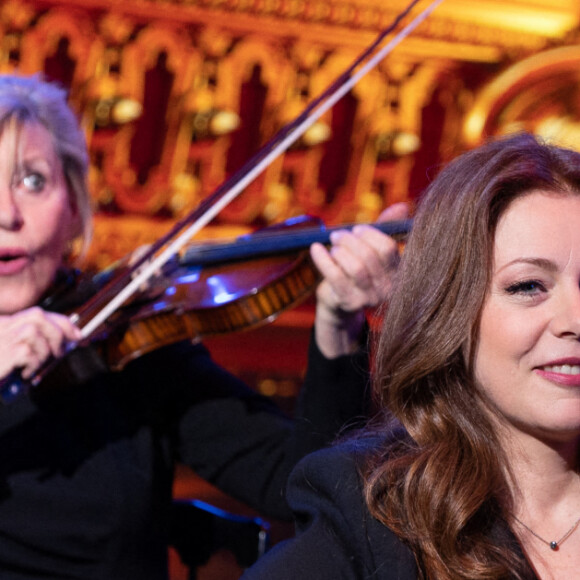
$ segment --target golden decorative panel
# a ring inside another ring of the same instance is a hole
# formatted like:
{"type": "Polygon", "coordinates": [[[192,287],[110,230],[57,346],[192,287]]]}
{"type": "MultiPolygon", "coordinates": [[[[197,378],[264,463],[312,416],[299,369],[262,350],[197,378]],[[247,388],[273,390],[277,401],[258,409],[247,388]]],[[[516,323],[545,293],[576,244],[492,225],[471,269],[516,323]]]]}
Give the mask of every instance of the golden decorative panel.
{"type": "MultiPolygon", "coordinates": [[[[90,260],[97,269],[158,237],[205,198],[325,88],[405,7],[407,2],[374,0],[126,0],[114,3],[103,0],[10,0],[0,2],[0,72],[42,73],[66,86],[87,135],[91,156],[91,187],[96,213],[96,230],[90,260]]],[[[577,2],[447,0],[341,101],[259,177],[206,228],[202,237],[229,236],[307,212],[320,217],[328,224],[373,220],[388,203],[417,196],[435,167],[486,134],[520,126],[540,130],[538,111],[541,102],[543,129],[565,122],[568,134],[576,130],[574,48],[578,35],[577,2]]],[[[428,3],[420,1],[415,13],[428,3]]]]}
{"type": "Polygon", "coordinates": [[[559,47],[541,52],[517,62],[493,79],[478,95],[464,122],[464,135],[466,143],[470,146],[478,145],[487,135],[507,134],[511,132],[524,130],[538,134],[551,141],[555,141],[572,148],[580,148],[580,45],[559,47]]]}

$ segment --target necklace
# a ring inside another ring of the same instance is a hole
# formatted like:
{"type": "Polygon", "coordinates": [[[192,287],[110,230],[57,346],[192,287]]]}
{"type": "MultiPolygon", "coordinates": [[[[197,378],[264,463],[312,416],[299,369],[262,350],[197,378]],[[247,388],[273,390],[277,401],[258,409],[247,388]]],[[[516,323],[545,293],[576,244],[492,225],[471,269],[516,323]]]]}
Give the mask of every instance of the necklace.
{"type": "Polygon", "coordinates": [[[549,546],[551,550],[556,551],[558,550],[560,545],[574,532],[580,523],[580,518],[578,518],[567,532],[558,540],[548,541],[541,537],[523,522],[518,518],[514,515],[514,519],[534,536],[545,544],[549,546]]]}

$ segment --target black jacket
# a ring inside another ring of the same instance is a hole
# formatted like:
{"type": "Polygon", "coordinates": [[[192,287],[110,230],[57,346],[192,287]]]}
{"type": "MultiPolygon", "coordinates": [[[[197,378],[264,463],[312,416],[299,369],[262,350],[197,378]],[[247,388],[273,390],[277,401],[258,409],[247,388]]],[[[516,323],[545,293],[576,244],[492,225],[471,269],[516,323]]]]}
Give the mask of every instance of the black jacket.
{"type": "Polygon", "coordinates": [[[273,517],[291,517],[283,493],[289,472],[301,456],[328,442],[343,422],[363,413],[367,378],[365,354],[327,362],[315,348],[311,349],[310,373],[303,388],[299,407],[301,415],[295,422],[280,413],[274,405],[215,364],[204,347],[181,343],[155,351],[131,363],[120,373],[98,373],[76,385],[58,384],[36,390],[32,398],[24,397],[0,409],[0,579],[5,580],[134,580],[159,580],[167,577],[167,536],[175,462],[183,462],[224,491],[273,517]]]}
{"type": "Polygon", "coordinates": [[[356,467],[356,446],[352,443],[319,451],[307,457],[299,463],[290,478],[287,494],[288,501],[295,512],[297,531],[296,537],[278,544],[243,575],[243,580],[417,580],[417,570],[413,555],[388,528],[381,524],[370,515],[363,500],[361,480],[356,467]]]}

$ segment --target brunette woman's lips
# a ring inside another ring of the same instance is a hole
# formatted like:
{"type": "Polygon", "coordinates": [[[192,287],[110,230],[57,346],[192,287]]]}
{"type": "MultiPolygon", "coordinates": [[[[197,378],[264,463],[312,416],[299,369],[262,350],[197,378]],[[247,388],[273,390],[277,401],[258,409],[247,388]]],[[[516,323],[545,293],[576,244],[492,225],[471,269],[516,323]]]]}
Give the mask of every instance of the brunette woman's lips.
{"type": "Polygon", "coordinates": [[[539,375],[548,380],[565,386],[580,386],[580,360],[576,359],[567,359],[569,360],[560,361],[538,367],[535,370],[539,375]]]}
{"type": "Polygon", "coordinates": [[[30,262],[30,256],[25,252],[21,250],[4,249],[0,249],[0,276],[7,276],[17,274],[23,270],[30,262]]]}

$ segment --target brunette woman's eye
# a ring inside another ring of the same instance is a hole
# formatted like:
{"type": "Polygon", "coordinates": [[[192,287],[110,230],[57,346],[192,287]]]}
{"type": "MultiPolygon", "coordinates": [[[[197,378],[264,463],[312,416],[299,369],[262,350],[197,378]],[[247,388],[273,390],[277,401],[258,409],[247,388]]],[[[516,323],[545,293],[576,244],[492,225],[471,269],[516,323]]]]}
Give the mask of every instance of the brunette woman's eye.
{"type": "Polygon", "coordinates": [[[521,294],[525,295],[534,294],[546,291],[545,287],[540,281],[536,280],[526,280],[511,285],[506,288],[506,292],[512,295],[521,294]]]}

